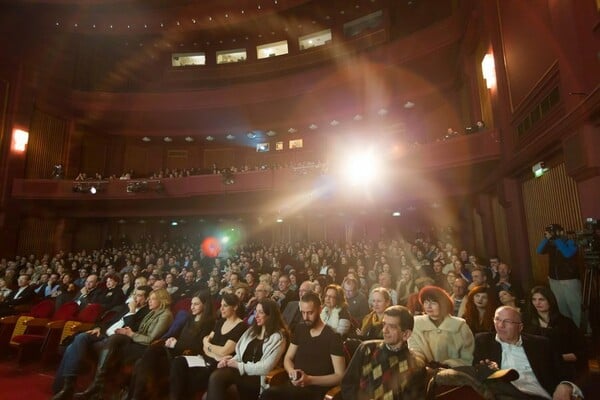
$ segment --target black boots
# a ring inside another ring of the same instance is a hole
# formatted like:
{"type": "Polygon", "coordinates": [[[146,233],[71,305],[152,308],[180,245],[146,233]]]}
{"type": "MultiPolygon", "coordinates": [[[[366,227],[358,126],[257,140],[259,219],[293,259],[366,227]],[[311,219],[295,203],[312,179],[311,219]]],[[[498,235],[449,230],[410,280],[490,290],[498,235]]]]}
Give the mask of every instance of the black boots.
{"type": "Polygon", "coordinates": [[[106,375],[108,367],[109,360],[111,353],[109,349],[104,349],[100,351],[98,362],[97,369],[94,380],[90,386],[83,392],[77,393],[75,394],[74,398],[78,400],[97,399],[102,399],[103,395],[104,388],[106,375]]]}
{"type": "Polygon", "coordinates": [[[59,392],[54,395],[51,400],[70,400],[73,396],[75,388],[75,384],[76,376],[65,376],[63,386],[59,392]]]}

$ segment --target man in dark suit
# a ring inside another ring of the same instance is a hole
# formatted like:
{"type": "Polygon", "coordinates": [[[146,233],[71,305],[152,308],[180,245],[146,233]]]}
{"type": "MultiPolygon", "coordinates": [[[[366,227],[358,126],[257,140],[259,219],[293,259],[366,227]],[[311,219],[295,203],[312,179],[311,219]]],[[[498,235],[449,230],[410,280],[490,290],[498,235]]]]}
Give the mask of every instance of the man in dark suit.
{"type": "Polygon", "coordinates": [[[502,379],[494,379],[491,383],[493,392],[507,396],[513,399],[539,399],[570,400],[582,395],[580,389],[571,382],[561,380],[560,371],[560,358],[556,349],[552,348],[549,340],[543,337],[521,333],[523,325],[520,313],[516,308],[504,306],[496,310],[494,321],[496,333],[481,333],[477,335],[474,354],[474,364],[480,368],[478,375],[484,378],[486,366],[490,374],[496,370],[516,370],[519,375],[518,379],[508,382],[502,379]]]}
{"type": "MultiPolygon", "coordinates": [[[[297,325],[304,322],[299,306],[299,301],[293,301],[287,302],[286,308],[282,312],[282,318],[286,323],[292,333],[293,333],[296,326],[297,325]]],[[[299,295],[301,298],[305,294],[310,292],[314,292],[314,284],[310,281],[304,281],[300,286],[298,290],[299,295]]]]}
{"type": "Polygon", "coordinates": [[[81,310],[82,309],[89,304],[94,303],[102,303],[104,300],[103,291],[98,286],[99,282],[99,278],[97,274],[89,274],[86,279],[84,285],[81,289],[78,295],[73,298],[73,302],[74,301],[79,304],[81,310]]]}
{"type": "Polygon", "coordinates": [[[83,359],[91,350],[97,354],[103,349],[109,336],[113,335],[117,329],[126,326],[130,326],[133,330],[137,330],[140,323],[149,310],[147,306],[147,302],[151,289],[149,286],[143,286],[135,289],[133,300],[126,307],[118,306],[114,309],[116,312],[113,318],[100,326],[77,335],[72,342],[67,348],[64,354],[56,374],[53,389],[56,394],[51,400],[69,399],[74,395],[75,383],[83,359]]]}
{"type": "Polygon", "coordinates": [[[15,310],[15,306],[27,304],[33,302],[35,295],[34,287],[30,285],[31,281],[30,275],[22,274],[18,278],[17,282],[18,284],[18,288],[12,291],[0,304],[0,317],[11,315],[17,313],[15,310]]]}

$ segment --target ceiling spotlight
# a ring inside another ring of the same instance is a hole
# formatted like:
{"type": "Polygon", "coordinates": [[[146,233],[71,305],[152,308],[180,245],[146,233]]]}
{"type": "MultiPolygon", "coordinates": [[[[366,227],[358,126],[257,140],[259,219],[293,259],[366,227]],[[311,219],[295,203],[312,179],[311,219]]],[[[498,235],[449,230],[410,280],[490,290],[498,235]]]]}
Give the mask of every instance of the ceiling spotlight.
{"type": "Polygon", "coordinates": [[[256,138],[256,134],[253,132],[248,132],[246,136],[251,139],[252,139],[256,138]]]}
{"type": "Polygon", "coordinates": [[[334,119],[334,121],[333,119],[330,123],[331,126],[336,126],[340,124],[340,122],[334,119]]]}
{"type": "Polygon", "coordinates": [[[169,143],[173,141],[174,140],[170,137],[168,136],[163,138],[164,142],[165,142],[169,143]]]}
{"type": "Polygon", "coordinates": [[[384,108],[382,108],[378,110],[377,114],[380,116],[384,116],[388,114],[388,110],[384,108]]]}
{"type": "Polygon", "coordinates": [[[288,130],[289,131],[287,132],[292,134],[297,132],[297,129],[293,128],[289,128],[288,130]]]}
{"type": "Polygon", "coordinates": [[[184,140],[189,143],[194,142],[194,138],[190,136],[186,136],[184,140]]]}
{"type": "Polygon", "coordinates": [[[353,117],[354,121],[361,121],[363,118],[363,116],[359,114],[357,114],[353,117]]]}
{"type": "Polygon", "coordinates": [[[276,220],[277,223],[282,223],[283,221],[284,220],[280,217],[279,216],[276,220]]]}
{"type": "Polygon", "coordinates": [[[309,129],[314,130],[315,130],[319,127],[315,124],[311,124],[309,127],[309,129]]]}
{"type": "Polygon", "coordinates": [[[404,104],[404,108],[406,109],[410,109],[414,108],[415,105],[416,104],[410,101],[408,101],[404,104]]]}
{"type": "Polygon", "coordinates": [[[276,132],[272,130],[270,130],[266,132],[266,135],[270,137],[272,137],[276,135],[276,132]]]}
{"type": "Polygon", "coordinates": [[[97,193],[97,190],[95,186],[91,186],[90,189],[90,193],[94,195],[95,194],[97,193]]]}
{"type": "Polygon", "coordinates": [[[210,135],[206,137],[206,140],[209,141],[214,141],[214,137],[210,135]]]}
{"type": "Polygon", "coordinates": [[[143,142],[147,142],[146,143],[151,141],[151,138],[147,137],[149,136],[145,136],[141,139],[143,142]]]}
{"type": "Polygon", "coordinates": [[[227,140],[231,140],[235,139],[235,136],[232,134],[228,134],[226,137],[227,140]]]}
{"type": "Polygon", "coordinates": [[[399,211],[394,211],[392,214],[393,217],[399,217],[401,216],[401,212],[399,211]]]}

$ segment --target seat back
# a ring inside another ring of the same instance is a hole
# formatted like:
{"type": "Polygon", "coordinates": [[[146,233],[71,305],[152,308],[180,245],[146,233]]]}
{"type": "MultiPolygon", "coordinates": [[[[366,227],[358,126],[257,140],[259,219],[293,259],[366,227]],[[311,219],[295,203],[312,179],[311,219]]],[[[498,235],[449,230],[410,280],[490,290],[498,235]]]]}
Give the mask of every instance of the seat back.
{"type": "Polygon", "coordinates": [[[77,318],[78,321],[83,322],[93,323],[99,319],[103,311],[103,306],[98,303],[90,303],[81,310],[78,315],[77,318]]]}
{"type": "Polygon", "coordinates": [[[191,302],[191,298],[189,298],[185,297],[180,299],[170,307],[173,314],[174,315],[175,315],[180,311],[188,311],[190,310],[191,302]]]}
{"type": "Polygon", "coordinates": [[[22,335],[26,332],[27,328],[27,321],[34,319],[34,317],[32,316],[20,316],[17,320],[11,336],[10,343],[12,345],[16,345],[18,344],[12,340],[17,336],[22,335]]]}
{"type": "Polygon", "coordinates": [[[75,301],[70,301],[63,304],[57,309],[51,319],[55,321],[66,320],[71,320],[75,318],[77,314],[79,306],[75,301]]]}
{"type": "Polygon", "coordinates": [[[49,318],[52,316],[55,307],[54,300],[50,299],[45,299],[32,306],[28,313],[31,316],[35,318],[49,318]]]}

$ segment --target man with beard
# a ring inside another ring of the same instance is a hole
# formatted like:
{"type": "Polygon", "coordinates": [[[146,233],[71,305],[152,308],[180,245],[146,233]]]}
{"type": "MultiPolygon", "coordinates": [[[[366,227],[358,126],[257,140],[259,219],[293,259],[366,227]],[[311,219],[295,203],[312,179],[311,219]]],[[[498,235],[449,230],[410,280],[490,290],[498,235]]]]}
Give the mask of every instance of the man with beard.
{"type": "Polygon", "coordinates": [[[341,337],[322,321],[320,317],[321,309],[321,302],[317,294],[310,292],[304,295],[300,301],[300,309],[304,323],[298,324],[294,332],[291,343],[284,358],[284,366],[290,380],[283,385],[269,388],[261,396],[261,400],[320,400],[330,388],[339,384],[344,373],[345,365],[344,355],[341,337]]]}
{"type": "Polygon", "coordinates": [[[418,400],[426,398],[427,374],[424,360],[408,349],[407,341],[411,334],[414,324],[413,316],[405,306],[391,306],[384,311],[382,327],[383,340],[371,340],[363,342],[355,352],[347,371],[342,381],[342,396],[344,400],[365,400],[378,398],[407,400],[412,399],[418,400]]]}

